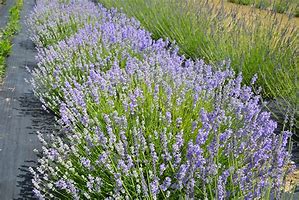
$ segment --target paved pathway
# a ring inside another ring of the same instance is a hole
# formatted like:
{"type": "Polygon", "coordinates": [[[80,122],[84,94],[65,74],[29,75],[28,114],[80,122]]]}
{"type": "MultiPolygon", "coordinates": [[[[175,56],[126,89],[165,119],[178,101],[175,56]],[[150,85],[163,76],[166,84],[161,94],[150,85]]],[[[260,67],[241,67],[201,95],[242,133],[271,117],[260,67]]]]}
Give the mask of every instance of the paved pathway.
{"type": "MultiPolygon", "coordinates": [[[[28,31],[25,22],[28,15],[33,8],[35,0],[24,0],[24,6],[21,15],[21,22],[22,28],[20,33],[15,36],[12,54],[8,57],[6,75],[3,85],[0,85],[0,200],[25,199],[33,199],[32,190],[31,177],[27,167],[36,165],[37,157],[33,151],[33,149],[41,147],[36,135],[36,131],[46,132],[51,130],[53,124],[53,116],[43,111],[39,100],[34,97],[30,84],[25,82],[25,79],[30,79],[30,74],[27,72],[26,67],[33,68],[36,66],[34,45],[29,38],[28,31]]],[[[14,0],[7,0],[7,5],[11,5],[14,0]]],[[[4,19],[0,14],[0,22],[4,19]]],[[[1,7],[0,12],[2,12],[4,7],[1,7]]]]}

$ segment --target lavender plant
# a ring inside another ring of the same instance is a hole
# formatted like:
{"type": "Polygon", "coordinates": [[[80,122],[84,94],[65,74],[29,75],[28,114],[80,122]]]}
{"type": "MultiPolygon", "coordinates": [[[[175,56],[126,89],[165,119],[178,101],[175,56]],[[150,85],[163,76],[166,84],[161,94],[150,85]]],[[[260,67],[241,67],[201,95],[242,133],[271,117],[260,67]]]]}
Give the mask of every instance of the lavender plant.
{"type": "MultiPolygon", "coordinates": [[[[242,75],[236,76],[229,66],[229,61],[217,66],[206,65],[202,60],[191,61],[178,54],[178,48],[162,40],[151,40],[151,34],[140,28],[139,23],[114,10],[110,10],[88,3],[95,14],[89,17],[100,16],[97,21],[91,22],[82,18],[88,10],[73,1],[51,1],[54,7],[72,6],[76,9],[81,9],[78,15],[85,27],[80,28],[71,35],[60,33],[63,39],[50,46],[47,40],[54,41],[51,37],[39,37],[47,34],[47,27],[42,28],[33,22],[44,17],[42,13],[51,13],[51,7],[46,0],[40,0],[40,5],[46,5],[42,9],[36,8],[30,20],[36,44],[45,44],[38,51],[39,68],[33,71],[35,92],[46,105],[60,116],[59,122],[63,135],[54,133],[48,137],[39,135],[43,145],[42,156],[36,169],[32,169],[35,194],[41,199],[55,198],[64,199],[241,199],[270,199],[270,195],[280,198],[287,166],[290,156],[285,147],[291,132],[285,131],[280,135],[273,134],[277,124],[270,119],[270,113],[260,111],[259,96],[254,95],[250,87],[241,85],[242,75]]],[[[50,15],[59,27],[72,13],[50,15]]]]}
{"type": "Polygon", "coordinates": [[[35,34],[32,34],[32,41],[34,41],[37,46],[46,46],[57,43],[57,42],[62,40],[78,31],[78,29],[83,27],[85,23],[91,23],[96,19],[101,17],[99,13],[94,10],[94,4],[89,2],[88,0],[76,0],[74,1],[63,0],[59,1],[37,1],[35,8],[30,17],[28,23],[31,28],[31,31],[35,34]]]}

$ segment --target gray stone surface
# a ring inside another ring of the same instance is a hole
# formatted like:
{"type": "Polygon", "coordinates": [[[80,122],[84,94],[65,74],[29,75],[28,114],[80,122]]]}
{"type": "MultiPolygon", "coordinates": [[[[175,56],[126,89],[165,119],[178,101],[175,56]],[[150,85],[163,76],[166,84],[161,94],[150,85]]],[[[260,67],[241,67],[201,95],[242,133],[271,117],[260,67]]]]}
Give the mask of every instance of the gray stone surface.
{"type": "MultiPolygon", "coordinates": [[[[30,79],[30,73],[27,72],[26,67],[33,68],[36,66],[35,58],[36,52],[33,44],[29,38],[28,29],[25,23],[28,14],[32,11],[35,1],[33,0],[24,0],[24,6],[21,15],[21,24],[22,28],[19,34],[16,35],[13,41],[13,47],[11,55],[7,59],[7,65],[6,76],[3,85],[0,85],[0,200],[23,199],[33,199],[31,177],[27,167],[32,166],[33,168],[36,164],[37,157],[33,150],[41,147],[35,132],[40,131],[44,133],[52,130],[54,116],[42,110],[40,101],[34,97],[30,83],[25,83],[25,79],[30,79]]],[[[7,0],[7,6],[14,1],[7,0]]],[[[1,17],[0,21],[6,19],[1,17]]]]}

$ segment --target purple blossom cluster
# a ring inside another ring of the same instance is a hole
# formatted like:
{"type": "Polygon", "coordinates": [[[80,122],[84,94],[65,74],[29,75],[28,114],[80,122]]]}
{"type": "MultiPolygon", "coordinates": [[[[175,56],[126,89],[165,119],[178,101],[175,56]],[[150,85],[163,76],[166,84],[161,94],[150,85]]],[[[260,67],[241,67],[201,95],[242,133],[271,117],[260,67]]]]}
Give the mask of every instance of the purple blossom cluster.
{"type": "Polygon", "coordinates": [[[54,133],[48,137],[39,136],[43,144],[42,154],[37,169],[31,170],[33,174],[34,192],[39,199],[57,198],[66,199],[238,199],[254,199],[267,198],[268,194],[280,196],[290,155],[286,150],[287,141],[290,135],[287,131],[279,135],[273,134],[277,124],[270,119],[270,114],[262,111],[259,103],[260,97],[252,92],[250,87],[241,85],[242,75],[236,76],[229,66],[229,62],[223,62],[217,66],[206,65],[202,60],[189,60],[178,54],[178,48],[167,41],[151,39],[151,34],[140,27],[138,21],[129,18],[116,10],[107,10],[101,5],[96,5],[88,1],[71,0],[67,1],[51,0],[39,0],[37,5],[29,21],[32,28],[33,40],[38,46],[38,68],[32,71],[33,77],[32,84],[36,94],[46,106],[60,116],[58,120],[62,133],[54,133]],[[77,27],[64,32],[55,33],[62,27],[77,27]]]}

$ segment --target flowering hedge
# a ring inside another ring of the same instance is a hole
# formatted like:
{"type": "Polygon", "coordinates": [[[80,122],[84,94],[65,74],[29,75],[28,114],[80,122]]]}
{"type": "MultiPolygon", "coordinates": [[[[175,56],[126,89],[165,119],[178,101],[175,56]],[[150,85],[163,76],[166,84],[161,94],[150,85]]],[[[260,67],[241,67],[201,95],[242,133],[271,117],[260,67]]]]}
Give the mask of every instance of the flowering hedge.
{"type": "Polygon", "coordinates": [[[286,131],[279,135],[273,134],[277,124],[271,120],[269,112],[262,112],[259,103],[259,96],[253,94],[249,86],[241,86],[242,75],[236,77],[226,61],[217,66],[206,65],[202,60],[188,60],[178,54],[178,48],[167,41],[151,39],[151,34],[140,27],[139,22],[134,19],[130,19],[116,10],[109,10],[85,0],[39,0],[29,20],[33,34],[32,38],[38,47],[38,68],[32,72],[34,78],[32,82],[35,93],[45,105],[59,116],[58,122],[62,131],[48,136],[39,135],[43,145],[38,167],[31,170],[33,174],[34,192],[41,199],[55,198],[64,199],[229,199],[250,199],[280,197],[286,172],[285,167],[289,162],[290,154],[285,150],[290,133],[286,131]]]}

